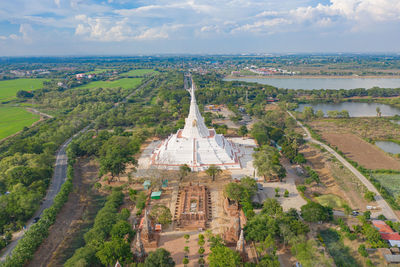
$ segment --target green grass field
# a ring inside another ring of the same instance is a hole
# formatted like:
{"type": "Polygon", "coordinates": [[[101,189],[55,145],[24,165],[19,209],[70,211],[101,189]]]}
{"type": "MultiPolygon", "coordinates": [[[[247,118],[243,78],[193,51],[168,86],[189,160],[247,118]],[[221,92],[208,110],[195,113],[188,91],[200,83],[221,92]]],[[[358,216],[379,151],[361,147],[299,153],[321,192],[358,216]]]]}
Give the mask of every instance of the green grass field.
{"type": "Polygon", "coordinates": [[[396,197],[399,195],[400,195],[400,174],[387,174],[375,173],[374,172],[373,177],[378,180],[383,187],[389,191],[389,193],[396,197]]]}
{"type": "Polygon", "coordinates": [[[19,90],[23,90],[28,91],[38,89],[42,87],[43,83],[46,79],[13,79],[15,80],[10,80],[0,81],[0,101],[6,101],[11,100],[16,98],[16,94],[19,90]]]}
{"type": "Polygon", "coordinates": [[[135,88],[136,87],[141,83],[142,79],[143,78],[123,78],[118,80],[110,81],[96,81],[77,87],[78,89],[97,88],[116,88],[121,87],[125,89],[135,88]]]}
{"type": "Polygon", "coordinates": [[[322,195],[315,198],[317,202],[324,206],[328,206],[334,209],[341,209],[346,202],[343,199],[336,195],[332,194],[325,194],[327,195],[322,195]]]}
{"type": "Polygon", "coordinates": [[[26,126],[30,126],[33,123],[38,120],[40,116],[36,114],[33,114],[20,107],[0,106],[0,139],[7,137],[21,130],[26,126]]]}
{"type": "Polygon", "coordinates": [[[130,76],[143,76],[149,74],[154,74],[158,72],[152,69],[135,69],[137,70],[132,70],[121,74],[119,75],[123,77],[130,76]]]}

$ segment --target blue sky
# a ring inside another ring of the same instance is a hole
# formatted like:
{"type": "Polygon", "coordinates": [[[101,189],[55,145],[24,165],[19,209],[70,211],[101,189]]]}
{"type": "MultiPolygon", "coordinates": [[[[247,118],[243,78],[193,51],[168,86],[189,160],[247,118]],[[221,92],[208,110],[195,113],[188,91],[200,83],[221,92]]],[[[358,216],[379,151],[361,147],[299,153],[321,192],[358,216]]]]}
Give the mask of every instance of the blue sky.
{"type": "Polygon", "coordinates": [[[0,2],[0,56],[53,55],[124,55],[178,53],[208,54],[253,53],[347,52],[400,52],[400,0],[394,0],[262,0],[210,0],[196,1],[175,0],[171,1],[86,0],[8,0],[0,2]]]}

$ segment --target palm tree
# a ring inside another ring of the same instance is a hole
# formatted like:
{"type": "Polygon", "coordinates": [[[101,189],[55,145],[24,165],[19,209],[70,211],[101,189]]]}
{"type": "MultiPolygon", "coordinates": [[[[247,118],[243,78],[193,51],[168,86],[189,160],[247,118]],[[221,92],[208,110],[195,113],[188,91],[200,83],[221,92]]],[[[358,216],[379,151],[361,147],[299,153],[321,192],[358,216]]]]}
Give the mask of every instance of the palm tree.
{"type": "Polygon", "coordinates": [[[380,117],[381,117],[381,112],[380,107],[376,107],[377,116],[380,117]]]}
{"type": "Polygon", "coordinates": [[[210,166],[206,171],[207,175],[209,175],[212,179],[212,181],[215,181],[215,177],[220,173],[223,171],[217,166],[215,165],[210,165],[210,166]]]}
{"type": "Polygon", "coordinates": [[[179,168],[179,172],[180,180],[181,182],[187,174],[191,172],[191,168],[186,164],[183,165],[182,164],[179,168]]]}

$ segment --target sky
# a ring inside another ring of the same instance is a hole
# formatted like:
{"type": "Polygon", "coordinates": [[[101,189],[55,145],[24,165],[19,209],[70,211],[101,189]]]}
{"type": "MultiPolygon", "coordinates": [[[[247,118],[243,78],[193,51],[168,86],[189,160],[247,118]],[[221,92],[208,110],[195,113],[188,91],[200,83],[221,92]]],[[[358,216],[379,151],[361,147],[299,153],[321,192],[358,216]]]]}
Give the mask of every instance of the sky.
{"type": "Polygon", "coordinates": [[[0,56],[87,55],[195,54],[281,53],[381,52],[400,53],[400,0],[203,0],[199,1],[191,0],[155,0],[143,1],[121,0],[2,0],[0,4],[0,56]]]}

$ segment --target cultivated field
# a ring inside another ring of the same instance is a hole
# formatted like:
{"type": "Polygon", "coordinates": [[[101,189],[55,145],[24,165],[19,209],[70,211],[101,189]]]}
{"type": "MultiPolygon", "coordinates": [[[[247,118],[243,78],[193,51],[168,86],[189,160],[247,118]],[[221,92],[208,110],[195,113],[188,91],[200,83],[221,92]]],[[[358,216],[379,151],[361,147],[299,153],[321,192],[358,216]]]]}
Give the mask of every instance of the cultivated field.
{"type": "Polygon", "coordinates": [[[121,74],[119,75],[123,77],[132,76],[142,76],[152,73],[156,73],[156,71],[152,69],[135,69],[137,70],[132,70],[121,74]]]}
{"type": "Polygon", "coordinates": [[[13,134],[21,130],[26,126],[32,125],[35,121],[39,120],[40,116],[36,114],[32,114],[23,108],[17,107],[4,106],[0,106],[0,140],[13,134]]]}
{"type": "Polygon", "coordinates": [[[0,101],[8,101],[16,98],[16,94],[19,90],[23,90],[28,91],[38,89],[42,87],[43,83],[46,79],[13,79],[15,80],[10,80],[0,81],[0,101]]]}
{"type": "Polygon", "coordinates": [[[368,138],[373,140],[400,139],[400,125],[392,122],[386,118],[360,118],[338,119],[330,119],[328,118],[315,120],[308,124],[313,128],[321,132],[352,133],[362,138],[368,138]]]}
{"type": "Polygon", "coordinates": [[[400,174],[388,174],[374,173],[373,176],[375,178],[379,181],[382,186],[386,189],[395,197],[396,197],[400,195],[400,174]]]}
{"type": "Polygon", "coordinates": [[[348,133],[344,134],[332,132],[331,133],[323,132],[322,136],[327,142],[333,146],[337,147],[341,151],[350,159],[358,163],[364,167],[368,169],[389,169],[400,170],[400,161],[393,158],[386,154],[381,150],[377,147],[365,141],[353,134],[348,133]]]}
{"type": "Polygon", "coordinates": [[[118,80],[110,81],[96,81],[77,87],[78,89],[97,88],[116,88],[121,87],[125,89],[135,88],[136,87],[141,83],[142,79],[143,78],[123,78],[118,80]]]}

